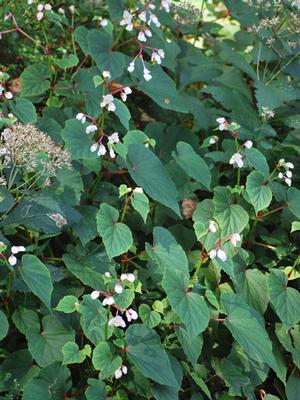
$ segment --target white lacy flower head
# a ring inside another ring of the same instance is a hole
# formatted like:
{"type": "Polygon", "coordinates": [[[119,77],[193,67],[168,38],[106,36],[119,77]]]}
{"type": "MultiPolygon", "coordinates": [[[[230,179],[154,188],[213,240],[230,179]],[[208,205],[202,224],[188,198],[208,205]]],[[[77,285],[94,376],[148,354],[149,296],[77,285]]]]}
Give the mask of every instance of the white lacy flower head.
{"type": "Polygon", "coordinates": [[[132,321],[130,320],[136,320],[138,319],[138,315],[136,311],[130,308],[131,309],[129,309],[125,311],[126,317],[129,323],[130,322],[132,321]]]}
{"type": "Polygon", "coordinates": [[[254,143],[250,140],[248,140],[244,143],[244,147],[248,148],[248,149],[252,148],[253,144],[254,143]]]}
{"type": "Polygon", "coordinates": [[[87,134],[97,131],[97,126],[93,124],[89,125],[86,129],[86,134],[87,134]]]}
{"type": "Polygon", "coordinates": [[[123,292],[123,288],[121,284],[116,284],[114,288],[114,291],[118,294],[122,293],[123,292]]]}
{"type": "Polygon", "coordinates": [[[134,282],[135,280],[135,275],[132,273],[122,273],[120,277],[121,281],[122,281],[126,280],[130,282],[134,282]]]}
{"type": "Polygon", "coordinates": [[[109,71],[103,71],[102,74],[103,78],[105,78],[110,79],[111,77],[111,75],[109,71]]]}
{"type": "Polygon", "coordinates": [[[132,73],[135,69],[135,64],[133,60],[132,63],[131,61],[127,69],[128,71],[128,72],[132,73]]]}
{"type": "Polygon", "coordinates": [[[120,327],[125,328],[126,326],[126,324],[124,320],[121,316],[116,316],[109,320],[108,324],[109,326],[120,327]]]}
{"type": "Polygon", "coordinates": [[[121,97],[124,102],[126,102],[127,98],[127,94],[128,95],[132,93],[132,89],[130,87],[126,87],[122,90],[121,95],[121,97]]]}
{"type": "Polygon", "coordinates": [[[113,297],[111,296],[109,296],[105,298],[102,303],[103,306],[109,305],[109,306],[114,304],[115,302],[113,297]]]}
{"type": "Polygon", "coordinates": [[[12,254],[18,254],[20,252],[25,252],[26,250],[24,246],[12,246],[11,250],[12,254]]]}
{"type": "Polygon", "coordinates": [[[235,234],[231,234],[230,237],[230,241],[233,245],[235,247],[237,246],[237,242],[241,241],[241,237],[239,233],[233,233],[235,234]]]}
{"type": "Polygon", "coordinates": [[[216,257],[223,261],[226,261],[227,257],[226,253],[221,249],[219,248],[215,249],[213,249],[209,252],[209,256],[212,260],[213,259],[216,257]]]}
{"type": "Polygon", "coordinates": [[[118,132],[114,132],[113,134],[108,137],[108,143],[111,144],[111,145],[119,142],[119,134],[118,132]]]}
{"type": "Polygon", "coordinates": [[[217,231],[218,227],[217,223],[215,221],[211,220],[209,223],[209,228],[208,228],[210,232],[215,233],[217,231]]]}
{"type": "Polygon", "coordinates": [[[87,122],[86,121],[86,115],[82,113],[78,113],[76,116],[76,119],[82,122],[83,123],[87,122]]]}
{"type": "Polygon", "coordinates": [[[152,76],[149,70],[145,67],[144,67],[143,71],[143,75],[145,80],[148,81],[152,79],[152,76]]]}
{"type": "Polygon", "coordinates": [[[96,290],[94,291],[90,294],[90,295],[93,300],[97,299],[100,295],[101,293],[100,291],[96,290]]]}
{"type": "Polygon", "coordinates": [[[108,110],[111,111],[115,111],[116,109],[116,107],[113,101],[114,101],[114,97],[110,94],[109,94],[102,96],[102,103],[101,101],[100,105],[102,108],[107,107],[108,110]]]}
{"type": "Polygon", "coordinates": [[[219,127],[218,127],[220,131],[226,130],[228,126],[228,122],[227,121],[224,117],[219,117],[221,118],[217,118],[216,121],[219,125],[219,127]]]}
{"type": "Polygon", "coordinates": [[[235,167],[242,168],[244,164],[243,162],[243,158],[241,154],[238,152],[236,153],[230,158],[229,163],[230,164],[234,166],[235,167]]]}
{"type": "Polygon", "coordinates": [[[133,27],[132,21],[133,15],[129,12],[126,9],[123,13],[123,18],[120,22],[121,27],[122,26],[126,25],[126,28],[124,28],[128,31],[132,31],[133,27]]]}

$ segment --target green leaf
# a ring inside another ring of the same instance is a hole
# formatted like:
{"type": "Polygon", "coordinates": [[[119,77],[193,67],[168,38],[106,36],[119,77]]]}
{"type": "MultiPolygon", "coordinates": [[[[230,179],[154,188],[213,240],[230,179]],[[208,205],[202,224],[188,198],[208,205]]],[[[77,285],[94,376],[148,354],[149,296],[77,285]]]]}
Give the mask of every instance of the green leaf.
{"type": "Polygon", "coordinates": [[[4,187],[0,187],[0,212],[3,212],[7,210],[14,205],[15,201],[14,198],[10,192],[4,187]]]}
{"type": "Polygon", "coordinates": [[[243,283],[239,291],[244,301],[254,308],[263,315],[266,310],[268,305],[269,299],[269,292],[267,280],[265,275],[260,270],[256,269],[247,269],[244,275],[245,275],[243,283]]]}
{"type": "Polygon", "coordinates": [[[252,204],[254,206],[256,213],[262,210],[267,208],[270,204],[272,200],[272,192],[266,181],[264,176],[260,172],[253,171],[248,175],[246,185],[246,189],[252,204]]]}
{"type": "Polygon", "coordinates": [[[258,171],[266,178],[269,176],[269,167],[266,160],[265,156],[258,150],[254,148],[250,148],[245,150],[246,158],[249,164],[253,167],[258,171]]]}
{"type": "Polygon", "coordinates": [[[185,328],[181,327],[176,327],[175,331],[179,341],[188,360],[194,365],[196,364],[201,353],[203,345],[203,339],[202,335],[198,335],[192,338],[188,331],[185,328]]]}
{"type": "Polygon", "coordinates": [[[128,344],[127,351],[127,355],[130,360],[144,376],[149,378],[163,385],[178,387],[178,383],[171,367],[170,361],[167,354],[163,348],[158,334],[154,331],[141,324],[134,324],[129,327],[126,332],[126,339],[128,344]]]}
{"type": "Polygon", "coordinates": [[[37,115],[36,110],[32,102],[27,99],[23,98],[16,98],[16,103],[12,102],[10,104],[11,109],[13,113],[18,119],[21,122],[25,124],[29,123],[33,123],[37,121],[37,115]]]}
{"type": "Polygon", "coordinates": [[[297,189],[293,187],[290,187],[287,193],[288,205],[289,210],[300,220],[300,191],[297,189]]]}
{"type": "Polygon", "coordinates": [[[55,309],[58,311],[60,311],[66,313],[71,313],[77,310],[78,306],[78,300],[75,296],[71,295],[67,295],[69,296],[64,296],[59,302],[55,309]]]}
{"type": "Polygon", "coordinates": [[[116,306],[120,308],[125,310],[126,309],[131,305],[134,299],[134,294],[133,290],[129,289],[125,289],[119,294],[115,294],[114,297],[115,302],[116,306]]]}
{"type": "Polygon", "coordinates": [[[9,327],[8,321],[6,315],[0,309],[0,340],[4,339],[8,333],[9,327]]]}
{"type": "Polygon", "coordinates": [[[176,147],[176,151],[172,151],[172,155],[176,161],[180,166],[187,174],[187,175],[191,177],[204,186],[210,191],[211,178],[211,174],[207,165],[203,159],[195,152],[191,145],[187,143],[183,142],[178,142],[176,147]]]}
{"type": "Polygon", "coordinates": [[[217,187],[215,190],[215,194],[213,200],[215,207],[215,218],[218,223],[223,231],[223,235],[227,235],[235,233],[240,233],[244,230],[248,223],[249,219],[248,213],[238,204],[232,204],[232,198],[230,193],[228,189],[224,187],[217,187]]]}
{"type": "Polygon", "coordinates": [[[300,222],[298,221],[294,221],[293,223],[292,221],[291,233],[296,232],[294,231],[299,231],[300,229],[300,222]]]}
{"type": "Polygon", "coordinates": [[[131,199],[131,203],[134,209],[140,214],[144,221],[144,223],[146,223],[147,217],[150,211],[149,202],[149,200],[147,196],[143,193],[141,193],[133,191],[132,197],[131,199]]]}
{"type": "Polygon", "coordinates": [[[91,378],[87,381],[89,385],[85,392],[86,400],[105,400],[106,396],[105,391],[105,383],[99,380],[98,380],[91,378]]]}
{"type": "Polygon", "coordinates": [[[104,342],[100,342],[95,348],[93,352],[92,362],[95,369],[101,371],[101,379],[105,379],[113,375],[116,370],[122,365],[122,359],[116,352],[114,346],[110,343],[104,342]]]}
{"type": "Polygon", "coordinates": [[[208,325],[210,316],[208,308],[204,299],[198,294],[193,292],[188,289],[189,279],[189,275],[177,270],[166,270],[162,285],[167,294],[169,302],[184,323],[191,339],[206,329],[208,325]]]}
{"type": "Polygon", "coordinates": [[[212,399],[210,392],[204,380],[194,372],[192,372],[191,375],[196,384],[197,384],[210,400],[212,399]]]}
{"type": "Polygon", "coordinates": [[[29,66],[22,72],[21,77],[21,92],[22,96],[35,96],[40,95],[47,91],[50,87],[50,81],[51,75],[48,66],[41,64],[35,64],[29,66]]]}
{"type": "Polygon", "coordinates": [[[286,392],[287,400],[295,400],[300,398],[300,381],[299,372],[296,367],[289,377],[286,387],[286,392]]]}
{"type": "Polygon", "coordinates": [[[119,77],[123,72],[126,66],[125,62],[125,58],[123,54],[119,52],[112,51],[113,41],[112,37],[103,32],[99,32],[98,30],[93,30],[89,32],[87,39],[90,54],[95,61],[98,67],[102,71],[110,71],[111,75],[113,79],[119,77]]]}
{"type": "Polygon", "coordinates": [[[133,244],[133,240],[131,232],[127,225],[121,222],[117,222],[119,218],[119,213],[116,209],[111,206],[107,204],[101,204],[100,208],[97,214],[97,225],[98,231],[102,238],[105,248],[110,259],[114,257],[118,256],[128,251],[133,244]]]}
{"type": "Polygon", "coordinates": [[[131,117],[131,115],[128,108],[122,101],[118,99],[114,99],[114,103],[116,107],[115,111],[114,112],[119,119],[121,123],[128,132],[129,129],[129,121],[131,117]]]}
{"type": "Polygon", "coordinates": [[[28,309],[22,309],[22,308],[14,311],[13,316],[12,314],[12,319],[14,323],[17,328],[22,334],[26,335],[28,330],[30,329],[34,329],[39,330],[40,326],[39,318],[37,313],[35,311],[28,309]]]}
{"type": "Polygon", "coordinates": [[[143,188],[146,193],[155,200],[172,209],[176,214],[180,216],[180,213],[177,201],[177,191],[173,182],[166,172],[159,158],[143,145],[141,144],[130,144],[128,147],[127,164],[130,175],[137,185],[143,188]]]}
{"type": "Polygon", "coordinates": [[[28,347],[33,357],[40,366],[44,367],[50,364],[54,361],[62,361],[63,357],[62,350],[64,344],[75,339],[73,330],[67,328],[62,324],[58,318],[53,315],[48,315],[43,318],[42,322],[43,328],[41,333],[39,329],[28,329],[26,336],[28,343],[28,347]]]}
{"type": "Polygon", "coordinates": [[[272,350],[272,345],[264,326],[264,321],[257,311],[245,303],[236,295],[229,293],[224,293],[221,297],[221,301],[227,314],[227,318],[225,320],[225,325],[230,331],[232,335],[235,339],[251,358],[259,362],[265,363],[276,371],[276,362],[272,350]]]}
{"type": "Polygon", "coordinates": [[[81,363],[85,360],[86,356],[85,352],[79,349],[78,345],[74,342],[66,342],[62,349],[63,357],[63,359],[62,364],[65,365],[70,364],[81,363]]]}
{"type": "Polygon", "coordinates": [[[65,71],[70,68],[74,67],[75,66],[79,63],[79,60],[77,56],[73,54],[65,54],[62,58],[61,60],[57,61],[57,65],[65,71]]]}
{"type": "Polygon", "coordinates": [[[275,311],[283,323],[288,327],[290,327],[297,323],[300,319],[299,308],[300,310],[300,293],[295,289],[287,286],[288,282],[288,278],[286,274],[282,271],[277,269],[273,269],[270,274],[268,280],[270,296],[270,300],[273,307],[275,311]]]}
{"type": "Polygon", "coordinates": [[[22,255],[22,267],[20,267],[20,272],[22,277],[24,281],[30,289],[47,307],[49,310],[51,307],[51,298],[53,287],[51,278],[50,273],[48,269],[36,256],[32,255],[22,255]]]}
{"type": "Polygon", "coordinates": [[[139,310],[138,314],[139,316],[142,320],[145,326],[150,327],[148,328],[153,328],[158,325],[161,321],[161,318],[159,313],[155,311],[151,310],[151,308],[146,304],[142,304],[139,306],[139,310]]]}

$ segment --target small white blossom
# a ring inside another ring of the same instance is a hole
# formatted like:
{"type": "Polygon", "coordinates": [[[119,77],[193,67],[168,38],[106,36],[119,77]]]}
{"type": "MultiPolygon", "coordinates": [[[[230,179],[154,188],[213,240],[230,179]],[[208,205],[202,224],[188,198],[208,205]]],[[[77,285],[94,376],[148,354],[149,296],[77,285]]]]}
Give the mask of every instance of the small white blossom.
{"type": "Polygon", "coordinates": [[[147,14],[146,11],[142,11],[144,12],[141,12],[138,16],[141,21],[146,22],[147,18],[147,14]]]}
{"type": "Polygon", "coordinates": [[[42,11],[44,9],[44,5],[42,4],[38,4],[37,6],[37,10],[40,11],[42,11]]]}
{"type": "Polygon", "coordinates": [[[217,118],[216,121],[219,125],[219,127],[218,127],[220,131],[226,130],[228,126],[228,123],[225,118],[221,117],[219,118],[217,118]]]}
{"type": "Polygon", "coordinates": [[[20,252],[25,252],[26,250],[24,246],[12,246],[11,250],[12,254],[18,254],[20,252]]]}
{"type": "Polygon", "coordinates": [[[93,152],[97,151],[98,147],[98,144],[96,143],[94,144],[90,147],[90,151],[93,152]]]}
{"type": "Polygon", "coordinates": [[[127,366],[123,365],[122,364],[122,368],[121,366],[123,374],[125,374],[126,375],[128,371],[127,366]]]}
{"type": "Polygon", "coordinates": [[[218,227],[217,223],[215,221],[211,220],[209,223],[209,228],[208,228],[210,232],[215,233],[217,231],[218,227]]]}
{"type": "Polygon", "coordinates": [[[135,193],[144,193],[143,189],[141,187],[137,187],[132,191],[135,193]]]}
{"type": "Polygon", "coordinates": [[[244,144],[245,147],[249,149],[252,148],[253,144],[254,143],[250,140],[247,140],[244,144]]]}
{"type": "Polygon", "coordinates": [[[161,5],[164,9],[165,11],[169,13],[170,11],[171,0],[162,0],[161,5]]]}
{"type": "Polygon", "coordinates": [[[217,252],[217,256],[220,260],[225,261],[226,261],[227,257],[226,253],[221,249],[218,249],[217,252]]]}
{"type": "Polygon", "coordinates": [[[76,115],[76,119],[82,122],[83,123],[87,122],[86,121],[86,117],[85,114],[81,113],[79,113],[76,115]]]}
{"type": "Polygon", "coordinates": [[[287,185],[290,186],[291,186],[292,182],[292,180],[291,179],[286,177],[284,180],[287,185]]]}
{"type": "Polygon", "coordinates": [[[115,292],[119,294],[123,292],[123,288],[122,285],[118,284],[116,284],[114,288],[115,292]]]}
{"type": "Polygon", "coordinates": [[[126,25],[126,30],[128,31],[132,31],[133,27],[132,21],[133,15],[126,10],[123,13],[123,18],[120,22],[121,27],[122,26],[126,25]]]}
{"type": "Polygon", "coordinates": [[[109,153],[111,158],[115,158],[116,155],[114,150],[112,147],[109,149],[109,153]]]}
{"type": "Polygon", "coordinates": [[[107,152],[106,147],[101,143],[100,142],[99,149],[97,155],[100,156],[102,156],[106,154],[107,152]]]}
{"type": "Polygon", "coordinates": [[[59,9],[58,7],[58,13],[62,14],[63,16],[65,13],[65,12],[64,8],[60,7],[59,9]]]}
{"type": "Polygon", "coordinates": [[[111,326],[120,327],[125,328],[126,327],[126,323],[125,322],[121,316],[116,316],[109,320],[108,325],[111,326]]]}
{"type": "Polygon", "coordinates": [[[121,368],[118,368],[118,370],[117,368],[114,374],[114,375],[116,379],[120,379],[121,378],[123,374],[121,368]]]}
{"type": "Polygon", "coordinates": [[[47,4],[44,5],[44,9],[47,11],[49,11],[53,8],[52,7],[51,5],[47,3],[47,4]]]}
{"type": "Polygon", "coordinates": [[[294,169],[294,164],[290,162],[286,162],[285,165],[286,168],[290,169],[294,169]]]}
{"type": "Polygon", "coordinates": [[[44,15],[43,12],[38,12],[36,15],[38,21],[42,20],[44,15]]]}
{"type": "Polygon", "coordinates": [[[144,32],[142,31],[140,31],[138,35],[137,39],[142,42],[146,42],[147,40],[147,39],[144,32]]]}
{"type": "Polygon", "coordinates": [[[27,4],[30,5],[34,4],[33,3],[33,0],[27,0],[27,4]]]}
{"type": "Polygon", "coordinates": [[[113,297],[111,296],[109,296],[105,298],[102,303],[103,306],[109,305],[113,305],[115,302],[113,297]]]}
{"type": "Polygon", "coordinates": [[[152,76],[149,70],[145,67],[144,66],[143,75],[145,80],[148,81],[152,79],[152,76]]]}
{"type": "Polygon", "coordinates": [[[100,295],[100,291],[96,290],[94,291],[90,294],[90,295],[93,300],[97,299],[100,295]]]}
{"type": "Polygon", "coordinates": [[[110,94],[109,94],[102,96],[102,103],[101,101],[100,105],[102,108],[107,107],[108,110],[111,111],[115,111],[116,107],[113,101],[114,101],[114,97],[110,94]]]}
{"type": "Polygon", "coordinates": [[[103,71],[102,74],[103,77],[106,78],[110,79],[111,77],[111,75],[109,71],[103,71]]]}
{"type": "Polygon", "coordinates": [[[72,5],[70,6],[69,7],[70,13],[73,14],[75,13],[75,7],[76,6],[72,5]]]}
{"type": "Polygon", "coordinates": [[[132,73],[135,69],[135,63],[134,62],[130,62],[130,63],[127,69],[128,71],[128,72],[132,73]]]}
{"type": "Polygon", "coordinates": [[[136,320],[138,319],[138,315],[136,311],[132,309],[128,309],[127,311],[126,309],[125,315],[126,313],[126,317],[129,323],[130,322],[132,321],[130,320],[136,320]]]}
{"type": "Polygon", "coordinates": [[[214,136],[209,139],[209,144],[211,144],[211,145],[216,143],[218,141],[218,137],[216,136],[214,136]]]}
{"type": "Polygon", "coordinates": [[[292,178],[292,174],[293,175],[291,171],[287,171],[286,173],[286,177],[291,178],[292,178]]]}
{"type": "Polygon", "coordinates": [[[127,98],[127,95],[132,93],[132,89],[129,87],[125,87],[121,93],[121,97],[124,102],[126,102],[127,98]]]}
{"type": "Polygon", "coordinates": [[[233,233],[235,234],[231,234],[230,237],[230,241],[233,245],[235,247],[237,246],[237,242],[240,241],[241,241],[241,237],[239,233],[233,233]]]}
{"type": "Polygon", "coordinates": [[[93,124],[89,125],[86,129],[86,134],[87,134],[97,131],[97,126],[93,124]]]}
{"type": "Polygon", "coordinates": [[[243,162],[242,155],[238,152],[236,153],[230,158],[229,163],[230,164],[234,166],[237,166],[238,168],[242,168],[244,164],[243,162]]]}
{"type": "Polygon", "coordinates": [[[152,33],[149,29],[145,29],[145,31],[144,31],[146,35],[146,36],[151,37],[152,37],[152,33]]]}
{"type": "Polygon", "coordinates": [[[100,24],[103,28],[104,27],[108,25],[108,23],[107,19],[101,19],[100,24]]]}
{"type": "Polygon", "coordinates": [[[9,100],[13,98],[13,94],[10,92],[6,92],[4,95],[6,99],[10,99],[9,100]]]}
{"type": "Polygon", "coordinates": [[[134,282],[135,280],[135,275],[131,273],[126,273],[128,274],[122,273],[120,277],[121,281],[122,281],[126,280],[130,282],[134,282]]]}
{"type": "Polygon", "coordinates": [[[107,271],[107,273],[106,271],[104,275],[109,278],[111,278],[111,273],[107,271]]]}
{"type": "Polygon", "coordinates": [[[108,137],[108,143],[110,144],[114,144],[119,142],[119,136],[118,132],[114,132],[113,134],[108,137]]]}
{"type": "Polygon", "coordinates": [[[13,255],[11,255],[8,259],[9,264],[12,266],[16,265],[17,261],[17,258],[13,255]]]}
{"type": "Polygon", "coordinates": [[[156,15],[155,15],[151,13],[149,18],[148,23],[150,25],[152,23],[157,27],[159,28],[161,25],[156,15]]]}
{"type": "Polygon", "coordinates": [[[216,249],[212,249],[209,253],[209,255],[210,259],[214,259],[216,257],[217,253],[216,249]]]}

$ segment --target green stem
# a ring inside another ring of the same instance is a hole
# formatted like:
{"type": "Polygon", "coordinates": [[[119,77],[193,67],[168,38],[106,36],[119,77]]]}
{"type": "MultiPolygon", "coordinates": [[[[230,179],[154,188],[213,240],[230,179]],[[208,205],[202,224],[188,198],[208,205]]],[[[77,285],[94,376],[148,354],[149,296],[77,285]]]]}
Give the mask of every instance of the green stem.
{"type": "Polygon", "coordinates": [[[191,285],[193,288],[196,282],[197,278],[198,275],[204,260],[203,257],[203,250],[204,250],[203,246],[202,246],[200,254],[200,261],[193,275],[191,282],[191,285]]]}
{"type": "Polygon", "coordinates": [[[288,278],[290,277],[296,268],[297,266],[300,262],[300,254],[299,254],[294,263],[289,273],[288,274],[288,278]]]}
{"type": "Polygon", "coordinates": [[[120,222],[123,222],[124,218],[125,218],[126,212],[128,208],[130,200],[130,197],[126,196],[128,195],[126,194],[124,207],[122,213],[121,217],[120,222]]]}
{"type": "Polygon", "coordinates": [[[76,48],[74,33],[74,14],[72,14],[71,25],[71,38],[73,51],[75,56],[77,55],[76,48]]]}
{"type": "Polygon", "coordinates": [[[289,65],[300,55],[300,51],[296,53],[294,57],[293,57],[285,64],[283,64],[285,65],[278,70],[276,74],[274,74],[272,78],[266,83],[266,85],[270,84],[282,71],[289,65]]]}

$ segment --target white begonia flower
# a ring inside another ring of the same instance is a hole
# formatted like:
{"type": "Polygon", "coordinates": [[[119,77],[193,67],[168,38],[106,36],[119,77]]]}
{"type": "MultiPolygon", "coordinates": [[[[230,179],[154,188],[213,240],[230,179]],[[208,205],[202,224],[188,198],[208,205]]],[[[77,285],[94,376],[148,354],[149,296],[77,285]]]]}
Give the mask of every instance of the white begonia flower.
{"type": "Polygon", "coordinates": [[[116,316],[109,320],[108,324],[109,326],[120,327],[125,328],[126,326],[126,324],[124,320],[121,316],[116,316]]]}
{"type": "Polygon", "coordinates": [[[106,271],[104,275],[109,278],[111,278],[111,273],[107,271],[107,273],[106,271]]]}
{"type": "Polygon", "coordinates": [[[109,305],[109,306],[114,304],[115,302],[113,297],[111,296],[109,296],[105,298],[102,303],[103,306],[109,305]]]}
{"type": "Polygon", "coordinates": [[[9,264],[12,266],[16,265],[17,261],[17,258],[12,254],[8,259],[9,264]]]}
{"type": "Polygon", "coordinates": [[[147,18],[147,14],[146,11],[142,11],[144,12],[141,12],[138,16],[141,21],[146,22],[147,18]]]}
{"type": "Polygon", "coordinates": [[[127,69],[128,71],[128,72],[132,73],[135,69],[135,63],[134,62],[130,62],[130,63],[127,69]]]}
{"type": "Polygon", "coordinates": [[[86,115],[82,113],[78,113],[76,116],[76,119],[82,122],[83,123],[87,122],[86,121],[86,115]]]}
{"type": "Polygon", "coordinates": [[[147,29],[143,32],[145,32],[146,36],[151,37],[152,37],[152,32],[148,29],[147,29]]]}
{"type": "Polygon", "coordinates": [[[114,97],[110,94],[109,94],[102,96],[102,103],[101,101],[100,105],[102,108],[107,107],[108,110],[111,111],[115,111],[116,107],[113,101],[114,101],[114,97]]]}
{"type": "Polygon", "coordinates": [[[132,191],[135,193],[144,193],[143,189],[141,187],[137,187],[132,191]]]}
{"type": "Polygon", "coordinates": [[[106,147],[101,143],[100,142],[99,149],[97,155],[100,156],[102,156],[106,154],[107,152],[106,147]]]}
{"type": "Polygon", "coordinates": [[[103,71],[102,74],[103,77],[106,78],[110,79],[111,77],[111,75],[109,71],[103,71]]]}
{"type": "Polygon", "coordinates": [[[123,18],[120,22],[120,25],[124,26],[125,24],[126,26],[125,30],[126,29],[128,31],[132,31],[133,27],[132,21],[133,15],[126,10],[123,13],[123,18]]]}
{"type": "Polygon", "coordinates": [[[148,81],[152,79],[152,76],[149,70],[145,67],[144,66],[143,75],[145,80],[148,81]]]}
{"type": "Polygon", "coordinates": [[[171,0],[162,0],[161,5],[164,9],[165,11],[169,13],[170,11],[171,0]]]}
{"type": "Polygon", "coordinates": [[[132,89],[129,87],[125,87],[121,93],[121,97],[124,102],[127,100],[127,95],[131,94],[132,93],[132,89]]]}
{"type": "Polygon", "coordinates": [[[26,250],[24,246],[12,246],[11,250],[12,254],[18,254],[20,252],[25,252],[26,250]]]}
{"type": "Polygon", "coordinates": [[[221,249],[218,249],[217,252],[217,256],[220,260],[225,261],[226,261],[227,257],[226,253],[221,249]]]}
{"type": "Polygon", "coordinates": [[[33,0],[28,0],[27,3],[28,5],[32,5],[33,4],[33,0]]]}
{"type": "Polygon", "coordinates": [[[46,11],[50,11],[52,8],[52,6],[48,3],[44,5],[44,8],[46,11]]]}
{"type": "Polygon", "coordinates": [[[142,42],[146,42],[147,40],[147,39],[144,32],[142,31],[140,31],[138,35],[137,39],[142,42]]]}
{"type": "Polygon", "coordinates": [[[119,368],[115,370],[114,375],[116,379],[120,379],[122,377],[123,373],[121,369],[122,368],[119,368]]]}
{"type": "Polygon", "coordinates": [[[97,299],[100,295],[101,293],[100,291],[96,290],[94,291],[90,294],[90,295],[93,300],[97,299]]]}
{"type": "Polygon", "coordinates": [[[212,249],[209,253],[209,255],[210,259],[214,259],[215,258],[217,254],[217,250],[216,249],[212,249]]]}
{"type": "Polygon", "coordinates": [[[285,165],[286,167],[290,169],[294,169],[294,164],[290,162],[286,162],[285,165]]]}
{"type": "Polygon", "coordinates": [[[114,288],[114,291],[119,294],[123,292],[123,289],[122,285],[118,284],[116,284],[114,288]]]}
{"type": "Polygon", "coordinates": [[[59,13],[64,15],[65,13],[65,12],[64,8],[60,7],[58,10],[58,14],[59,13]]]}
{"type": "Polygon", "coordinates": [[[0,86],[0,96],[1,96],[5,89],[4,88],[1,84],[0,86]]]}
{"type": "Polygon", "coordinates": [[[97,129],[98,129],[96,125],[93,124],[89,125],[86,129],[86,134],[87,134],[97,131],[97,129]]]}
{"type": "Polygon", "coordinates": [[[221,117],[219,118],[217,118],[216,121],[219,125],[219,127],[218,127],[220,131],[226,130],[228,126],[228,123],[225,118],[221,117]]]}
{"type": "Polygon", "coordinates": [[[100,21],[100,25],[103,27],[107,26],[108,24],[108,23],[107,19],[103,19],[100,21]]]}
{"type": "Polygon", "coordinates": [[[120,277],[121,281],[122,281],[126,280],[130,282],[134,282],[135,280],[135,275],[131,273],[126,273],[128,274],[122,273],[120,277]]]}
{"type": "Polygon", "coordinates": [[[254,143],[250,140],[247,140],[244,144],[245,147],[249,149],[252,148],[253,144],[254,143]]]}
{"type": "Polygon", "coordinates": [[[244,164],[243,161],[242,155],[238,152],[236,153],[230,158],[229,163],[230,164],[234,166],[237,166],[238,168],[242,168],[244,164]]]}
{"type": "Polygon", "coordinates": [[[237,246],[237,242],[240,241],[241,241],[241,237],[239,233],[233,233],[235,234],[231,234],[230,237],[230,241],[233,245],[235,247],[237,246]]]}
{"type": "Polygon", "coordinates": [[[211,220],[209,223],[209,228],[208,228],[210,232],[215,233],[217,231],[218,227],[217,223],[215,221],[211,220]]]}
{"type": "Polygon", "coordinates": [[[280,166],[284,166],[285,164],[285,159],[281,159],[278,161],[278,165],[280,166]]]}
{"type": "Polygon", "coordinates": [[[119,142],[119,134],[118,132],[114,132],[113,134],[108,137],[108,143],[110,144],[114,144],[119,142]]]}
{"type": "Polygon", "coordinates": [[[136,311],[132,309],[129,309],[125,311],[126,317],[129,323],[130,322],[132,321],[130,320],[136,320],[138,319],[138,315],[136,311]]]}
{"type": "Polygon", "coordinates": [[[218,137],[216,136],[214,136],[209,139],[209,144],[214,144],[218,141],[218,137]]]}
{"type": "Polygon", "coordinates": [[[115,158],[116,156],[115,152],[113,148],[111,148],[110,147],[109,152],[111,158],[115,158]]]}
{"type": "Polygon", "coordinates": [[[128,370],[127,366],[123,365],[122,364],[122,368],[121,366],[123,374],[125,374],[126,375],[128,371],[128,370]]]}
{"type": "Polygon", "coordinates": [[[99,144],[95,143],[90,147],[90,151],[93,152],[97,151],[98,147],[98,145],[99,144]]]}
{"type": "Polygon", "coordinates": [[[292,182],[292,180],[291,179],[286,177],[284,180],[287,185],[290,186],[291,186],[292,182]]]}
{"type": "Polygon", "coordinates": [[[4,94],[5,98],[9,100],[13,98],[13,94],[11,92],[7,92],[4,94]]]}
{"type": "Polygon", "coordinates": [[[38,12],[36,15],[38,21],[41,21],[42,20],[44,15],[43,12],[38,12]]]}
{"type": "Polygon", "coordinates": [[[293,175],[291,171],[287,171],[286,173],[286,177],[291,178],[292,178],[292,174],[293,175]]]}
{"type": "Polygon", "coordinates": [[[69,9],[72,15],[73,14],[75,13],[75,7],[76,6],[72,5],[68,7],[70,8],[69,9]]]}
{"type": "Polygon", "coordinates": [[[156,15],[151,13],[149,18],[148,23],[149,25],[153,22],[154,25],[159,28],[161,25],[156,15]]]}
{"type": "Polygon", "coordinates": [[[278,173],[278,178],[282,179],[284,176],[285,175],[281,172],[278,173]]]}
{"type": "Polygon", "coordinates": [[[37,9],[38,11],[42,11],[44,9],[44,5],[42,4],[38,4],[37,9]]]}

